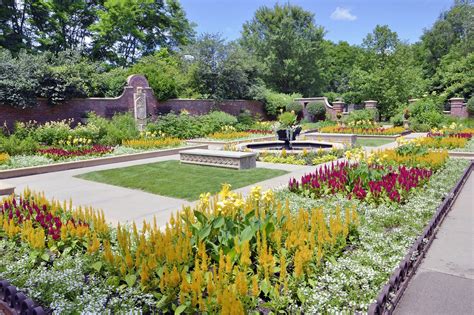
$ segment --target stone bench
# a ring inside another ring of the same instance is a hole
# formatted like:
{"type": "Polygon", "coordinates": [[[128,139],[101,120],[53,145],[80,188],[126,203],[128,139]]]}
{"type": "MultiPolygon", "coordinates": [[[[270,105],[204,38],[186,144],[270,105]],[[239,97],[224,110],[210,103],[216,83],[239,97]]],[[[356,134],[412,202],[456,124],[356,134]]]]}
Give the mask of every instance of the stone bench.
{"type": "Polygon", "coordinates": [[[220,167],[238,169],[248,169],[256,167],[256,160],[257,154],[254,152],[244,152],[226,151],[216,150],[194,149],[192,150],[180,151],[180,159],[181,163],[203,165],[220,167]]]}
{"type": "Polygon", "coordinates": [[[15,189],[15,186],[10,185],[5,183],[0,182],[0,196],[9,195],[13,194],[15,189]]]}

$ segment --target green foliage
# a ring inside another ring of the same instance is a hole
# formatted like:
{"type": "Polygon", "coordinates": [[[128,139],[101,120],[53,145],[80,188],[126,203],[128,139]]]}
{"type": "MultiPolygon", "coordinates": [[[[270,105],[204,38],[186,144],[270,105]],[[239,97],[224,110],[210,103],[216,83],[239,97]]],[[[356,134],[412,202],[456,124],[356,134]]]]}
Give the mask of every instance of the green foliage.
{"type": "Polygon", "coordinates": [[[10,156],[21,155],[31,155],[36,152],[38,148],[38,144],[33,138],[29,137],[22,139],[13,135],[8,137],[4,137],[0,135],[0,152],[4,152],[9,154],[10,156]]]}
{"type": "Polygon", "coordinates": [[[94,41],[93,46],[93,55],[97,58],[105,58],[119,65],[126,65],[134,62],[142,55],[152,54],[157,47],[171,47],[187,43],[193,34],[192,28],[179,2],[175,0],[162,1],[156,0],[106,0],[98,13],[98,22],[91,26],[94,41]]]}
{"type": "Polygon", "coordinates": [[[433,128],[439,128],[446,122],[446,118],[441,111],[442,106],[439,104],[437,99],[433,98],[424,98],[426,99],[421,99],[409,105],[410,118],[409,119],[412,129],[418,131],[428,131],[433,128]]]}
{"type": "Polygon", "coordinates": [[[298,115],[299,114],[303,111],[304,106],[301,103],[294,101],[286,105],[286,111],[292,111],[294,112],[298,115]]]}
{"type": "Polygon", "coordinates": [[[176,113],[171,113],[161,116],[154,122],[149,123],[147,126],[147,130],[153,132],[160,132],[182,139],[189,139],[203,137],[215,132],[220,131],[223,126],[236,126],[238,122],[237,118],[224,112],[215,111],[206,115],[198,116],[192,116],[186,113],[174,114],[176,113]]]}
{"type": "Polygon", "coordinates": [[[120,114],[116,114],[109,120],[98,116],[93,113],[90,113],[88,122],[89,128],[97,129],[96,133],[100,143],[106,145],[118,145],[122,144],[122,141],[125,140],[137,138],[139,135],[138,129],[137,129],[134,117],[129,113],[120,114]]]}
{"type": "Polygon", "coordinates": [[[256,56],[257,60],[263,65],[265,70],[262,77],[266,85],[273,90],[285,93],[300,93],[306,96],[313,96],[320,93],[324,84],[321,75],[322,48],[324,29],[314,24],[314,15],[298,6],[287,4],[283,5],[275,4],[273,8],[263,6],[256,11],[252,20],[247,22],[243,25],[242,38],[242,45],[249,51],[256,56]]]}
{"type": "Polygon", "coordinates": [[[243,130],[252,128],[252,127],[256,122],[257,120],[249,110],[244,110],[237,116],[238,126],[240,126],[239,130],[240,129],[243,130]]]}
{"type": "Polygon", "coordinates": [[[44,124],[37,127],[32,136],[39,142],[43,144],[49,145],[56,144],[61,140],[67,139],[70,134],[71,130],[71,121],[61,120],[63,121],[58,121],[48,122],[44,124]]]}
{"type": "Polygon", "coordinates": [[[467,102],[467,109],[469,113],[469,114],[474,115],[474,96],[472,96],[467,102]]]}
{"type": "Polygon", "coordinates": [[[295,113],[291,112],[284,112],[278,116],[278,120],[280,123],[280,128],[285,128],[290,127],[296,124],[297,120],[297,117],[295,113]]]}
{"type": "Polygon", "coordinates": [[[186,78],[180,69],[180,60],[178,56],[172,54],[166,48],[160,50],[153,55],[144,57],[131,67],[129,71],[130,74],[143,74],[147,79],[154,92],[155,96],[160,100],[164,100],[178,97],[186,84],[187,79],[186,78]]]}
{"type": "Polygon", "coordinates": [[[375,121],[378,115],[378,111],[375,109],[364,109],[362,110],[355,110],[351,112],[350,113],[347,117],[346,120],[347,123],[356,123],[360,121],[375,121]]]}
{"type": "Polygon", "coordinates": [[[220,34],[204,34],[197,39],[194,43],[183,48],[183,54],[187,61],[189,74],[191,78],[191,85],[203,98],[224,99],[250,99],[252,87],[257,81],[257,76],[260,70],[255,58],[236,43],[226,43],[220,34]]]}
{"type": "Polygon", "coordinates": [[[261,101],[265,104],[265,109],[268,114],[272,116],[276,116],[279,112],[285,109],[287,105],[292,103],[295,98],[300,98],[302,94],[290,94],[278,93],[266,88],[262,86],[258,86],[254,88],[254,98],[261,101]]]}
{"type": "Polygon", "coordinates": [[[311,102],[306,105],[306,108],[308,112],[314,119],[319,120],[324,119],[326,112],[326,107],[324,103],[315,101],[317,102],[311,102]]]}

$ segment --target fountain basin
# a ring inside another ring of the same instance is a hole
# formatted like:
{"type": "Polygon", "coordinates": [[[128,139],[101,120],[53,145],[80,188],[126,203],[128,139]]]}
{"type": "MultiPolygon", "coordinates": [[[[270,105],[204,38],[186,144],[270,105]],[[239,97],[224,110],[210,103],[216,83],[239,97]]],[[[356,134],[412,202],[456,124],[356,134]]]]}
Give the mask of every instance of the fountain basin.
{"type": "Polygon", "coordinates": [[[295,154],[300,153],[304,150],[311,151],[315,151],[324,150],[326,151],[334,149],[342,149],[344,148],[343,144],[321,141],[301,141],[303,140],[291,141],[289,148],[287,142],[279,140],[273,141],[267,141],[248,143],[243,143],[237,146],[238,149],[244,151],[263,152],[263,151],[271,153],[279,153],[284,149],[290,154],[295,154]]]}

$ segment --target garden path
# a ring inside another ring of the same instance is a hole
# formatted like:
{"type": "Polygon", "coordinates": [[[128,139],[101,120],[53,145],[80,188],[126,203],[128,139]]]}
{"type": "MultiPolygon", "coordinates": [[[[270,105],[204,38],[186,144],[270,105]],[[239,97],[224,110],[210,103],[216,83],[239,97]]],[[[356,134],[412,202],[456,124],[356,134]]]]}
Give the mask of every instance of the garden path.
{"type": "Polygon", "coordinates": [[[436,237],[414,277],[409,284],[399,304],[395,310],[395,314],[474,314],[474,178],[472,171],[461,192],[437,233],[436,237]]]}
{"type": "MultiPolygon", "coordinates": [[[[90,167],[44,174],[14,178],[3,180],[6,184],[15,185],[17,193],[22,191],[27,187],[35,191],[44,192],[47,198],[53,198],[57,200],[67,200],[72,199],[74,206],[91,206],[97,209],[103,209],[107,220],[112,223],[134,221],[140,225],[145,220],[152,221],[156,217],[158,225],[164,226],[174,212],[186,205],[192,206],[195,202],[189,202],[185,200],[157,195],[141,191],[75,178],[75,175],[101,170],[110,169],[169,160],[179,160],[179,155],[139,160],[135,161],[90,167]]],[[[251,187],[258,185],[265,189],[286,185],[291,177],[299,178],[304,174],[314,170],[315,166],[303,166],[284,164],[277,164],[257,162],[257,167],[261,167],[287,170],[287,174],[234,190],[245,195],[250,191],[251,187]]]]}

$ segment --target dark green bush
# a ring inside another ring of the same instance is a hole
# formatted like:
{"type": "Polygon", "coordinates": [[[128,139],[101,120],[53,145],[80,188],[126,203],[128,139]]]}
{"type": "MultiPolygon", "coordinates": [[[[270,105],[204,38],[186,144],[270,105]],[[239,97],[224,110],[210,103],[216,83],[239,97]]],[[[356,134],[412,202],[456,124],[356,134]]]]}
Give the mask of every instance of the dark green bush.
{"type": "Polygon", "coordinates": [[[39,146],[37,142],[33,138],[29,137],[24,139],[19,138],[14,135],[7,137],[0,136],[0,152],[7,152],[10,156],[21,155],[33,155],[37,150],[39,146]]]}
{"type": "Polygon", "coordinates": [[[299,114],[303,111],[304,106],[300,103],[295,101],[292,101],[286,105],[286,111],[292,112],[291,111],[298,115],[299,114]]]}
{"type": "Polygon", "coordinates": [[[295,98],[303,97],[299,94],[295,93],[290,95],[291,94],[278,93],[266,88],[262,86],[255,86],[253,91],[254,99],[262,101],[265,105],[265,109],[268,115],[275,117],[280,113],[280,111],[285,109],[287,105],[293,102],[295,98]]]}
{"type": "Polygon", "coordinates": [[[467,108],[468,112],[470,115],[474,115],[474,96],[472,96],[467,102],[467,108]]]}
{"type": "Polygon", "coordinates": [[[306,108],[308,112],[312,117],[314,120],[318,120],[326,118],[325,117],[326,111],[326,107],[324,103],[320,102],[311,102],[306,105],[306,108]]]}
{"type": "Polygon", "coordinates": [[[238,128],[239,129],[241,130],[250,129],[254,124],[257,120],[249,110],[244,110],[237,116],[238,128]]]}
{"type": "Polygon", "coordinates": [[[355,110],[353,111],[347,116],[346,121],[347,122],[368,121],[375,121],[377,117],[378,113],[376,109],[364,109],[362,110],[355,110]]]}
{"type": "MultiPolygon", "coordinates": [[[[442,105],[438,105],[436,99],[426,98],[417,101],[409,105],[410,118],[409,119],[412,129],[416,131],[428,131],[432,128],[438,128],[445,124],[447,120],[445,116],[442,112],[442,105]]],[[[401,111],[402,115],[404,113],[401,111]]]]}

